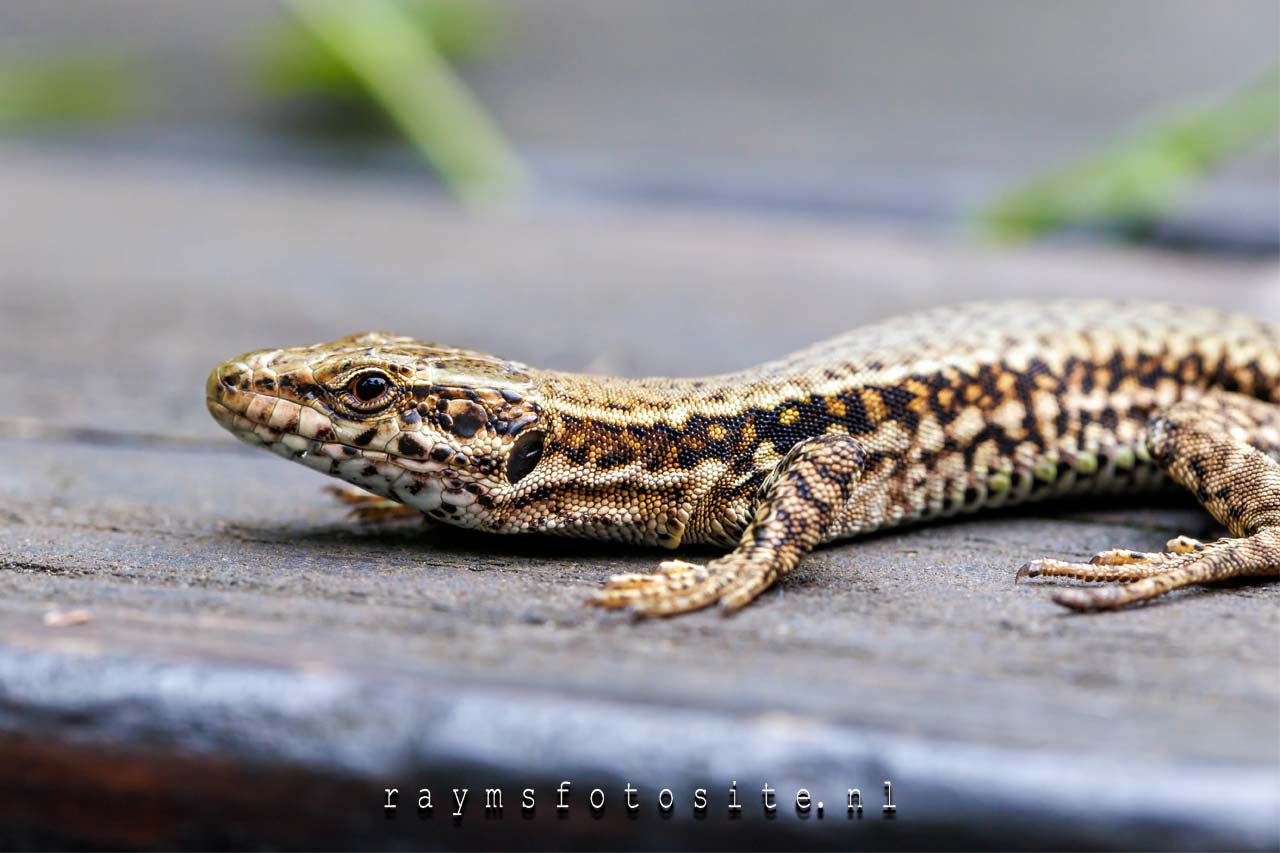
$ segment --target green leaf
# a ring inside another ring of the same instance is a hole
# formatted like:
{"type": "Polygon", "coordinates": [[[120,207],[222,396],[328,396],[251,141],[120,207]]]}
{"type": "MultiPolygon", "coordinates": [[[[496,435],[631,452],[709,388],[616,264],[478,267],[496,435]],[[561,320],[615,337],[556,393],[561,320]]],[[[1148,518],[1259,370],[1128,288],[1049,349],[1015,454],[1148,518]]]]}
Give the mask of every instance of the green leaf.
{"type": "Polygon", "coordinates": [[[92,51],[33,56],[13,55],[0,57],[0,128],[39,125],[113,121],[136,111],[141,101],[142,82],[131,63],[123,56],[92,51]]]}
{"type": "Polygon", "coordinates": [[[1173,208],[1187,189],[1213,169],[1261,143],[1280,138],[1280,67],[1220,102],[1183,110],[1178,114],[1148,124],[1115,140],[1097,154],[1012,189],[977,213],[980,231],[1001,242],[1021,241],[1078,223],[1098,222],[1130,228],[1150,222],[1173,208]]]}
{"type": "Polygon", "coordinates": [[[345,67],[432,165],[458,198],[471,206],[486,207],[511,203],[519,197],[526,184],[525,172],[512,149],[448,64],[432,36],[424,35],[423,26],[430,27],[430,19],[415,19],[402,3],[386,0],[347,2],[343,0],[287,0],[286,5],[311,35],[345,67]]]}
{"type": "MultiPolygon", "coordinates": [[[[267,94],[281,96],[308,94],[330,97],[366,100],[370,94],[360,78],[345,61],[291,16],[278,25],[269,27],[259,34],[249,59],[256,71],[256,81],[267,94]]],[[[507,35],[506,20],[497,7],[484,0],[394,0],[423,37],[430,39],[440,54],[452,61],[478,59],[492,54],[503,42],[507,35]]]]}

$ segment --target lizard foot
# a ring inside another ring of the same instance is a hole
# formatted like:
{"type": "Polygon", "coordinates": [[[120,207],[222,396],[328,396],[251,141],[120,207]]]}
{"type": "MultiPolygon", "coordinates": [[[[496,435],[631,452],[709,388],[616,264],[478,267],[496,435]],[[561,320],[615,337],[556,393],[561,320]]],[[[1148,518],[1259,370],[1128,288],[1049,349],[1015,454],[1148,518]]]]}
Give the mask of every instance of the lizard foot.
{"type": "Polygon", "coordinates": [[[1067,577],[1090,581],[1119,581],[1117,585],[1087,589],[1072,588],[1055,590],[1050,596],[1056,603],[1074,610],[1085,611],[1112,609],[1136,602],[1147,600],[1185,586],[1239,576],[1274,574],[1280,547],[1280,528],[1271,528],[1247,538],[1223,538],[1211,543],[1203,543],[1184,537],[1171,541],[1164,552],[1149,554],[1140,552],[1110,551],[1094,557],[1117,561],[1110,565],[1097,562],[1084,564],[1042,560],[1027,564],[1019,570],[1019,576],[1048,576],[1067,577]]]}
{"type": "Polygon", "coordinates": [[[329,486],[324,490],[340,503],[350,507],[348,517],[363,523],[376,523],[427,518],[419,510],[355,487],[329,486]]]}
{"type": "Polygon", "coordinates": [[[1031,561],[1020,567],[1015,577],[1015,583],[1026,577],[1064,577],[1090,582],[1128,582],[1166,572],[1173,568],[1172,563],[1180,556],[1202,551],[1208,546],[1197,540],[1183,535],[1168,541],[1162,552],[1143,552],[1126,549],[1110,549],[1097,554],[1084,564],[1048,559],[1031,561]]]}
{"type": "Polygon", "coordinates": [[[731,555],[704,565],[678,560],[664,561],[653,574],[630,573],[615,575],[608,579],[603,588],[588,599],[588,604],[612,609],[625,608],[636,615],[645,617],[674,615],[700,609],[718,603],[724,612],[733,612],[748,603],[774,580],[767,568],[736,559],[731,555]]]}

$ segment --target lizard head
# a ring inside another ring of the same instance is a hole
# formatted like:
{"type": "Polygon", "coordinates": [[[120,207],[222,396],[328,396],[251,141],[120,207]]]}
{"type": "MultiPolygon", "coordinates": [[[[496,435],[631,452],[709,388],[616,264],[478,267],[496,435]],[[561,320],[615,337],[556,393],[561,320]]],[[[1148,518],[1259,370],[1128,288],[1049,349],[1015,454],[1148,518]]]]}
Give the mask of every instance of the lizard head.
{"type": "MultiPolygon", "coordinates": [[[[436,521],[500,533],[545,532],[674,546],[680,542],[699,493],[720,475],[714,457],[702,461],[692,444],[681,448],[679,431],[658,423],[671,408],[668,380],[651,380],[623,388],[626,381],[539,371],[492,355],[372,332],[318,345],[250,352],[217,366],[206,381],[207,405],[215,420],[243,440],[420,511],[436,521]]],[[[723,428],[709,430],[699,441],[731,441],[723,428]]]]}
{"type": "Polygon", "coordinates": [[[327,344],[250,352],[215,367],[206,384],[207,405],[214,418],[237,437],[377,494],[410,505],[434,519],[461,526],[495,530],[509,529],[499,506],[538,466],[549,427],[529,367],[485,354],[381,333],[349,336],[327,344]]]}

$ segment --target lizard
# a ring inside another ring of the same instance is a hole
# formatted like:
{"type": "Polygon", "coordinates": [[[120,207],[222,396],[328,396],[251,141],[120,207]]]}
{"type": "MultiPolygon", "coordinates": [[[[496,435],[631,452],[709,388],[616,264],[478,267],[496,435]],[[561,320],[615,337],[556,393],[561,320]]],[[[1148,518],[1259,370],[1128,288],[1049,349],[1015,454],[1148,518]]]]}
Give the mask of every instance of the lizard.
{"type": "Polygon", "coordinates": [[[701,379],[619,378],[543,370],[487,354],[384,333],[357,334],[324,344],[250,352],[217,366],[207,379],[207,406],[216,420],[240,438],[360,488],[340,494],[366,517],[409,515],[496,533],[544,533],[671,548],[694,543],[721,546],[728,553],[704,563],[666,560],[654,572],[613,575],[588,601],[652,617],[717,606],[737,611],[789,572],[817,545],[875,530],[1052,497],[1098,493],[1139,494],[1178,485],[1192,494],[1229,534],[1211,543],[1178,536],[1157,553],[1112,548],[1083,563],[1037,558],[1014,575],[1102,582],[1102,586],[1060,585],[1051,598],[1074,610],[1104,610],[1148,600],[1178,588],[1236,577],[1280,575],[1280,324],[1208,309],[1141,303],[1019,301],[946,307],[875,323],[748,370],[701,379]]]}

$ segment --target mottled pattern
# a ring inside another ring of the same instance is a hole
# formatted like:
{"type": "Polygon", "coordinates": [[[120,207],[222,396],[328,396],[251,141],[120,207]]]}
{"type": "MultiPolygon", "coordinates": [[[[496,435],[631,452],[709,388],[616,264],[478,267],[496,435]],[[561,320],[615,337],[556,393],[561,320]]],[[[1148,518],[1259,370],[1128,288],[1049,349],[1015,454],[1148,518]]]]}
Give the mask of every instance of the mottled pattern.
{"type": "MultiPolygon", "coordinates": [[[[820,543],[911,521],[1068,494],[1146,490],[1161,484],[1166,470],[1220,518],[1257,516],[1257,470],[1236,453],[1207,451],[1207,441],[1227,440],[1215,422],[1208,438],[1186,439],[1188,408],[1248,398],[1253,408],[1232,420],[1231,447],[1272,449],[1270,413],[1280,401],[1280,327],[1244,317],[1174,306],[1027,302],[959,306],[884,321],[745,372],[702,379],[621,379],[542,371],[487,355],[383,334],[357,335],[324,345],[249,353],[216,368],[207,386],[210,412],[239,437],[448,523],[502,533],[543,532],[645,544],[716,543],[736,550],[704,567],[673,560],[653,575],[614,577],[594,601],[647,614],[672,614],[719,602],[729,610],[746,604],[820,543]],[[385,384],[386,394],[361,400],[358,391],[385,384]],[[1212,486],[1228,476],[1235,498],[1212,486]]],[[[1155,581],[1157,566],[1183,566],[1161,556],[1105,573],[1093,565],[1089,579],[1155,581]]],[[[1073,600],[1072,590],[1058,599],[1069,606],[1103,607],[1102,599],[1073,600]]]]}
{"type": "Polygon", "coordinates": [[[1111,608],[1150,598],[1180,587],[1235,577],[1280,574],[1280,432],[1280,406],[1216,389],[1197,399],[1183,401],[1152,417],[1148,442],[1154,458],[1178,484],[1193,492],[1201,503],[1232,535],[1209,544],[1184,537],[1169,541],[1163,553],[1149,553],[1115,550],[1098,554],[1090,564],[1076,564],[1047,560],[1030,563],[1019,571],[1019,576],[1049,575],[1099,581],[1127,581],[1129,585],[1092,590],[1067,589],[1056,592],[1053,599],[1064,605],[1083,610],[1111,608]]]}

